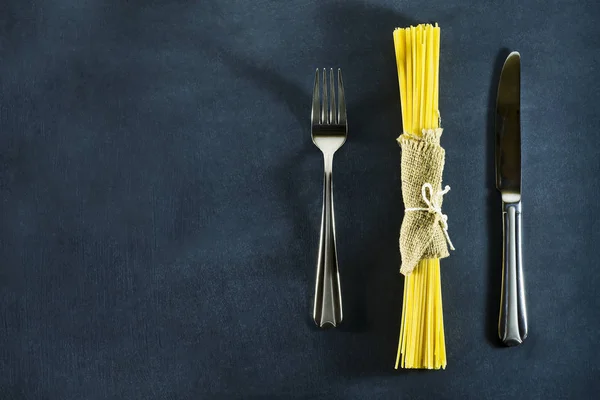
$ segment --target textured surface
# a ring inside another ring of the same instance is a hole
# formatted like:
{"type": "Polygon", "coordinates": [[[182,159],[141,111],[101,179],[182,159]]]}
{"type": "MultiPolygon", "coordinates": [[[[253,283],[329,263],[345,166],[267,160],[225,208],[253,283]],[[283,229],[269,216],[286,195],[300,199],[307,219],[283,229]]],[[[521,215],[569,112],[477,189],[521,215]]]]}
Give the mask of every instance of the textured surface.
{"type": "Polygon", "coordinates": [[[600,8],[595,1],[468,2],[346,1],[237,1],[3,0],[0,6],[0,400],[326,398],[331,399],[410,399],[429,398],[568,399],[593,398],[600,389],[597,350],[600,329],[597,262],[600,212],[598,206],[600,162],[598,67],[600,60],[600,8]],[[449,369],[443,372],[393,371],[400,320],[403,278],[399,273],[398,236],[402,215],[397,137],[402,125],[392,37],[393,27],[437,20],[442,28],[440,99],[446,156],[444,181],[453,187],[444,202],[456,251],[441,263],[449,369]],[[500,290],[500,203],[493,185],[493,107],[499,68],[509,49],[522,54],[524,260],[528,289],[530,337],[521,348],[500,348],[495,334],[500,290]],[[310,319],[322,194],[322,160],[309,135],[310,97],[314,67],[342,67],[348,104],[349,138],[334,162],[338,247],[347,324],[335,331],[319,332],[310,319]]]}
{"type": "Polygon", "coordinates": [[[443,130],[439,129],[423,131],[422,137],[411,136],[405,133],[398,138],[398,142],[401,148],[401,182],[403,205],[405,212],[401,227],[399,244],[401,259],[401,265],[400,272],[406,276],[413,271],[421,260],[447,258],[449,253],[446,218],[442,211],[443,197],[447,189],[442,187],[445,152],[440,145],[440,141],[443,130]]]}

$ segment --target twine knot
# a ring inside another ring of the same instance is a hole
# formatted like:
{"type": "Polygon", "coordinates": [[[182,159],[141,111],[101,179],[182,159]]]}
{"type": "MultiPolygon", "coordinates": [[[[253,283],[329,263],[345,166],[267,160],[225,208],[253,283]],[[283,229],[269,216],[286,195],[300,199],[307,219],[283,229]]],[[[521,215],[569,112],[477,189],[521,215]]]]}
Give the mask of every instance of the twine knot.
{"type": "Polygon", "coordinates": [[[421,190],[422,198],[427,207],[422,207],[406,208],[404,212],[424,211],[436,215],[437,220],[440,222],[442,228],[447,242],[451,250],[455,250],[448,233],[448,216],[442,212],[441,205],[444,195],[450,191],[450,186],[446,185],[444,189],[434,192],[433,186],[429,183],[425,182],[422,186],[421,190]]]}

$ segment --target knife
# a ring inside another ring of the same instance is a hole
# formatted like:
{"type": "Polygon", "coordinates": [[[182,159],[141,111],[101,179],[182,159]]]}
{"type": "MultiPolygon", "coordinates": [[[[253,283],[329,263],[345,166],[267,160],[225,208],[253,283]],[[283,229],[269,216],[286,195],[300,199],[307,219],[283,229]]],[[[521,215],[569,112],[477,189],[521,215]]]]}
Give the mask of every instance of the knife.
{"type": "Polygon", "coordinates": [[[515,346],[521,344],[527,336],[527,315],[523,277],[522,254],[521,160],[520,103],[520,53],[512,52],[508,56],[502,69],[498,87],[496,111],[495,134],[496,138],[495,145],[496,185],[501,194],[502,200],[503,241],[501,305],[499,316],[498,331],[501,341],[508,346],[515,346]]]}

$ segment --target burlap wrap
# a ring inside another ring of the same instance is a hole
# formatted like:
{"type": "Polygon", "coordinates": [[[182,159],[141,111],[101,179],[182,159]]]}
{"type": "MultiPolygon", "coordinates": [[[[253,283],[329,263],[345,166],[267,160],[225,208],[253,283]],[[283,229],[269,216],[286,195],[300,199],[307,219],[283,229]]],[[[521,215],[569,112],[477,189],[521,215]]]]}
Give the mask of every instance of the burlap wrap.
{"type": "MultiPolygon", "coordinates": [[[[445,160],[445,151],[440,145],[440,138],[442,134],[442,128],[432,130],[424,130],[422,139],[411,135],[403,134],[397,139],[402,149],[401,162],[401,172],[402,192],[405,209],[414,208],[428,208],[422,197],[422,188],[425,183],[430,183],[436,193],[441,189],[442,177],[445,160]]],[[[444,258],[449,256],[447,241],[440,219],[439,213],[423,211],[406,212],[401,226],[399,241],[402,261],[400,272],[405,275],[409,275],[421,259],[444,258]]],[[[435,200],[440,208],[442,204],[442,196],[438,196],[435,200]]]]}

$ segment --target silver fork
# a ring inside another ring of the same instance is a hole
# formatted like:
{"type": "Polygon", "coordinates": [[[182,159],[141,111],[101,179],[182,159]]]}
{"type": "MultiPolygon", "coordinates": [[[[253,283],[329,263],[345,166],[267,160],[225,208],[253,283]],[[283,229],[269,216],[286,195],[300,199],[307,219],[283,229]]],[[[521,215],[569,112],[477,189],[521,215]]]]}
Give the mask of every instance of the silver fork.
{"type": "Polygon", "coordinates": [[[322,151],[324,159],[324,187],[322,217],[318,258],[317,264],[315,293],[313,317],[316,324],[320,327],[336,326],[343,320],[342,304],[339,273],[337,258],[332,186],[332,167],[334,153],[345,143],[347,135],[347,123],[346,108],[341,70],[337,70],[337,103],[333,68],[329,72],[329,86],[327,80],[327,70],[323,69],[322,87],[320,87],[319,68],[316,72],[313,93],[311,121],[311,130],[313,143],[322,151]],[[330,95],[328,99],[328,85],[330,95]]]}

